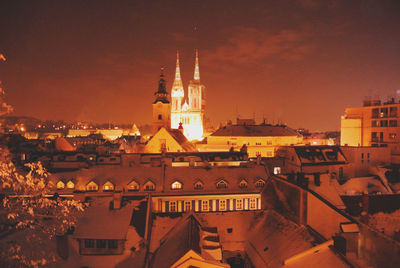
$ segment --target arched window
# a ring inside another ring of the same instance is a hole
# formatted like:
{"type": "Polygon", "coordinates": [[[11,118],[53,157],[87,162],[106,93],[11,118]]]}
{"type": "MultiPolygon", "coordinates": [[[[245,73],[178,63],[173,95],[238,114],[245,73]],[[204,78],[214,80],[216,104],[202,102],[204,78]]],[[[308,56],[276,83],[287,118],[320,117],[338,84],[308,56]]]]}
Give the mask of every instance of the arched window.
{"type": "Polygon", "coordinates": [[[246,180],[244,179],[242,179],[239,184],[239,187],[243,189],[248,187],[248,184],[246,180]]]}
{"type": "Polygon", "coordinates": [[[199,190],[203,189],[204,187],[204,185],[202,181],[201,180],[197,180],[195,184],[194,185],[194,189],[199,190]]]}
{"type": "Polygon", "coordinates": [[[228,186],[227,182],[225,180],[221,179],[221,180],[217,182],[216,187],[219,189],[226,189],[228,186]]]}
{"type": "Polygon", "coordinates": [[[90,181],[86,186],[86,190],[89,191],[96,191],[98,190],[98,186],[94,181],[90,181]]]}
{"type": "Polygon", "coordinates": [[[114,189],[114,184],[110,181],[108,180],[103,186],[103,191],[113,191],[114,189]]]}
{"type": "Polygon", "coordinates": [[[139,191],[139,187],[140,187],[138,183],[134,180],[132,180],[128,185],[128,191],[139,191]]]}
{"type": "Polygon", "coordinates": [[[255,184],[256,187],[259,188],[263,188],[265,185],[265,181],[262,179],[258,179],[255,184]]]}
{"type": "Polygon", "coordinates": [[[147,191],[154,191],[155,189],[155,184],[150,180],[148,180],[144,185],[144,190],[147,191]]]}
{"type": "Polygon", "coordinates": [[[58,181],[56,185],[57,187],[57,189],[64,189],[65,187],[65,186],[64,182],[60,180],[61,181],[58,181]]]}
{"type": "Polygon", "coordinates": [[[182,189],[183,187],[182,183],[178,181],[176,181],[171,184],[171,189],[175,190],[182,189]]]}
{"type": "Polygon", "coordinates": [[[67,182],[67,188],[70,189],[74,189],[75,185],[73,181],[72,182],[71,180],[67,182]]]}

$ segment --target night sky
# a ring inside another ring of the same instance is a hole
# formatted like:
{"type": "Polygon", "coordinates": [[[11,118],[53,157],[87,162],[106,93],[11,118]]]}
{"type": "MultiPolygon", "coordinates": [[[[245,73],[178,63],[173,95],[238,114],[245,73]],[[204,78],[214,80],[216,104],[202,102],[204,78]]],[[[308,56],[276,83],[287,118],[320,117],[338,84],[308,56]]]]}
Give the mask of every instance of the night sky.
{"type": "Polygon", "coordinates": [[[157,88],[161,65],[166,67],[167,88],[170,93],[174,74],[176,49],[181,53],[181,69],[185,91],[189,81],[193,76],[195,48],[199,48],[201,81],[206,87],[206,112],[215,126],[238,115],[244,118],[255,117],[259,123],[264,116],[271,123],[283,122],[294,128],[303,127],[312,130],[338,130],[345,107],[360,106],[366,96],[379,96],[383,99],[395,94],[400,87],[400,1],[365,0],[359,1],[280,0],[276,1],[91,1],[12,1],[1,1],[0,10],[0,52],[6,56],[7,62],[0,63],[0,78],[7,93],[6,101],[14,106],[14,115],[28,115],[43,119],[56,119],[139,124],[151,123],[153,94],[157,88]]]}

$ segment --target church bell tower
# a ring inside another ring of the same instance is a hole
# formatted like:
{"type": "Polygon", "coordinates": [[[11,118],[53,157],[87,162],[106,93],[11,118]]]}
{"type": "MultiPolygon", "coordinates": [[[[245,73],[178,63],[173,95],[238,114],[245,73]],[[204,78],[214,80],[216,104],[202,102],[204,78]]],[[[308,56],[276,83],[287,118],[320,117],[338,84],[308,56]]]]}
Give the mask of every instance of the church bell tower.
{"type": "Polygon", "coordinates": [[[162,67],[159,81],[158,90],[153,94],[157,97],[153,103],[153,134],[163,127],[169,129],[171,125],[170,114],[170,102],[168,98],[168,93],[166,90],[166,82],[164,78],[163,68],[162,67]]]}

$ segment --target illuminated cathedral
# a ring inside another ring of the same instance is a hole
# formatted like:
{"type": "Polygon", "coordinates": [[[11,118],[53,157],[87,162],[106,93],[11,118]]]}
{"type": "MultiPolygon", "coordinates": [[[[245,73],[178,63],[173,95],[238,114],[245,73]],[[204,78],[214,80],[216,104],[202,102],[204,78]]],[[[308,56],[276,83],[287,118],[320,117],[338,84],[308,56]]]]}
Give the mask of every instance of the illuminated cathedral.
{"type": "Polygon", "coordinates": [[[180,72],[179,53],[177,53],[176,69],[174,82],[171,91],[171,128],[175,129],[179,128],[179,124],[182,123],[184,134],[189,140],[201,140],[203,137],[203,127],[205,103],[205,87],[200,82],[199,63],[198,52],[196,49],[195,66],[193,80],[190,81],[188,87],[188,98],[185,100],[185,93],[180,72]]]}
{"type": "Polygon", "coordinates": [[[199,63],[198,52],[196,49],[194,74],[193,78],[189,83],[187,100],[185,97],[185,92],[181,78],[179,58],[179,53],[177,53],[176,69],[175,76],[171,91],[171,104],[168,99],[168,94],[165,89],[165,82],[163,74],[161,76],[158,91],[154,94],[157,96],[156,100],[153,104],[153,125],[156,131],[162,126],[166,128],[177,129],[183,129],[183,133],[188,140],[199,140],[203,139],[204,129],[203,125],[204,121],[205,99],[205,86],[200,83],[199,63]]]}

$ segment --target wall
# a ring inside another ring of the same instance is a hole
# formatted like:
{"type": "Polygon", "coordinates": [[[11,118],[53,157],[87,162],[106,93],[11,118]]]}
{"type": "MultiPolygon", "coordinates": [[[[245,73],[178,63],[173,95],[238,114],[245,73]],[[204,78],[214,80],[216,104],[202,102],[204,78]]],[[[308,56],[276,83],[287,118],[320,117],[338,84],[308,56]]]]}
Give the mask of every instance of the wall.
{"type": "Polygon", "coordinates": [[[400,267],[400,243],[393,240],[385,236],[363,224],[360,224],[359,242],[358,253],[358,257],[366,261],[367,264],[373,267],[377,267],[394,268],[400,267]]]}

